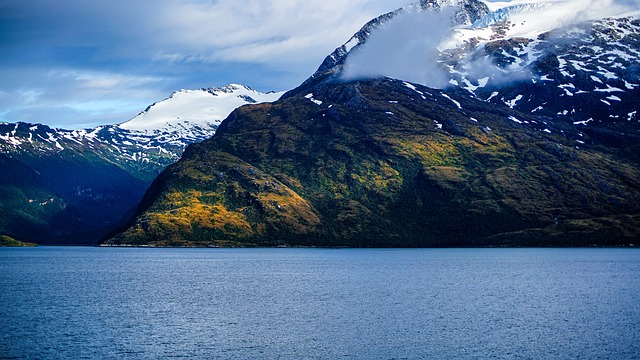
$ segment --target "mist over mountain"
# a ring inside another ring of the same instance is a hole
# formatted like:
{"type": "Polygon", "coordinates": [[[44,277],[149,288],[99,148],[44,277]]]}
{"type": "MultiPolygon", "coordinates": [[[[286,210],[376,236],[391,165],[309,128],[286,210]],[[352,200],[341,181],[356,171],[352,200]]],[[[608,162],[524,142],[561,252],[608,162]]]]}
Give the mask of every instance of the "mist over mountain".
{"type": "Polygon", "coordinates": [[[427,1],[411,5],[373,20],[344,45],[328,56],[318,70],[307,82],[338,76],[347,81],[362,78],[393,77],[441,89],[463,88],[478,98],[496,104],[503,104],[522,111],[535,112],[576,124],[587,122],[613,122],[617,119],[636,120],[638,101],[635,90],[640,86],[638,42],[638,6],[626,1],[589,2],[561,1],[526,3],[487,3],[492,9],[479,1],[427,1]],[[616,14],[621,16],[596,18],[616,14]]]}

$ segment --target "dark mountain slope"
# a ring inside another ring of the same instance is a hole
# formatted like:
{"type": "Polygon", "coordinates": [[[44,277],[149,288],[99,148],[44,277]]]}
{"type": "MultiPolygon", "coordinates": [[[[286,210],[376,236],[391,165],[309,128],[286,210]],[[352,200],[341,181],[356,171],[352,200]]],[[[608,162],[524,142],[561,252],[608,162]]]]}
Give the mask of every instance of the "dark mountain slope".
{"type": "Polygon", "coordinates": [[[146,181],[136,178],[116,165],[91,153],[82,154],[66,150],[52,156],[35,157],[27,156],[10,157],[0,154],[0,164],[3,170],[0,176],[0,211],[3,215],[0,221],[0,232],[19,239],[44,244],[90,245],[95,244],[112,228],[122,223],[124,214],[133,210],[133,205],[139,201],[148,186],[146,181]]]}
{"type": "Polygon", "coordinates": [[[0,212],[5,215],[0,218],[0,233],[11,235],[20,234],[27,238],[33,238],[42,236],[42,231],[48,222],[64,211],[66,204],[53,192],[43,184],[38,173],[24,164],[1,154],[0,156],[0,199],[0,212]]]}
{"type": "Polygon", "coordinates": [[[625,245],[640,237],[640,167],[624,143],[613,147],[576,130],[575,126],[475,100],[463,91],[447,93],[391,79],[342,82],[329,77],[306,83],[275,103],[240,108],[229,116],[212,139],[189,147],[180,161],[167,169],[153,184],[128,229],[109,240],[107,244],[204,245],[415,246],[625,245]]]}

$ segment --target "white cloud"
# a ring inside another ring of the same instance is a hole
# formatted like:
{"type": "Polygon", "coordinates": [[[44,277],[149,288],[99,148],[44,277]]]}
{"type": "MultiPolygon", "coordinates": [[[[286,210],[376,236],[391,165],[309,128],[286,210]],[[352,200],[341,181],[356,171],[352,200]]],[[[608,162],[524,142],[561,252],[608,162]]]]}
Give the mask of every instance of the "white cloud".
{"type": "Polygon", "coordinates": [[[6,20],[7,30],[0,40],[0,53],[12,55],[0,59],[0,102],[0,108],[6,110],[0,121],[38,121],[46,123],[86,123],[102,121],[107,117],[88,113],[87,108],[108,110],[106,106],[96,106],[104,99],[128,104],[140,102],[139,110],[181,88],[194,88],[225,85],[230,82],[242,82],[264,91],[288,89],[298,85],[320,65],[324,57],[351,37],[361,26],[372,18],[407,4],[414,0],[115,0],[109,2],[77,0],[5,0],[6,11],[0,12],[0,22],[6,20]],[[31,103],[19,91],[34,91],[31,103]],[[47,105],[52,109],[48,117],[37,118],[46,114],[47,105]],[[36,102],[39,110],[29,112],[36,102]]]}
{"type": "Polygon", "coordinates": [[[357,49],[348,57],[343,74],[344,79],[352,79],[383,76],[412,81],[436,88],[441,88],[447,85],[448,79],[446,72],[440,66],[437,61],[438,52],[437,48],[452,25],[451,12],[445,11],[441,13],[429,12],[415,12],[402,14],[375,31],[364,45],[357,49]]]}
{"type": "Polygon", "coordinates": [[[212,3],[186,2],[179,7],[165,7],[160,15],[159,23],[164,24],[165,47],[172,50],[156,54],[155,59],[162,59],[210,62],[223,61],[233,61],[286,64],[303,61],[314,66],[319,65],[323,58],[344,42],[366,22],[381,14],[395,9],[411,2],[411,0],[382,1],[378,0],[357,0],[351,1],[337,0],[309,1],[287,0],[220,0],[212,3]]]}
{"type": "Polygon", "coordinates": [[[20,84],[13,81],[10,88],[0,94],[0,107],[6,110],[0,117],[0,121],[15,122],[22,121],[27,122],[42,123],[58,126],[84,127],[88,125],[94,126],[108,120],[108,123],[121,122],[134,116],[149,104],[149,99],[159,100],[168,95],[154,88],[164,79],[152,77],[141,77],[105,72],[69,70],[61,71],[51,71],[34,77],[32,72],[8,75],[5,69],[0,74],[0,78],[30,78],[29,82],[20,84]]]}
{"type": "MultiPolygon", "coordinates": [[[[521,35],[526,35],[532,33],[538,33],[585,21],[621,15],[634,10],[640,10],[640,0],[546,0],[542,1],[533,1],[538,3],[545,4],[532,13],[515,14],[511,19],[513,23],[525,25],[519,26],[519,34],[515,33],[509,33],[514,36],[521,35]]],[[[519,3],[524,1],[518,0],[519,3]]]]}
{"type": "Polygon", "coordinates": [[[558,3],[559,8],[557,9],[571,15],[571,22],[583,21],[590,19],[597,19],[612,16],[620,15],[630,11],[636,11],[640,10],[640,0],[569,0],[561,5],[558,3]]]}

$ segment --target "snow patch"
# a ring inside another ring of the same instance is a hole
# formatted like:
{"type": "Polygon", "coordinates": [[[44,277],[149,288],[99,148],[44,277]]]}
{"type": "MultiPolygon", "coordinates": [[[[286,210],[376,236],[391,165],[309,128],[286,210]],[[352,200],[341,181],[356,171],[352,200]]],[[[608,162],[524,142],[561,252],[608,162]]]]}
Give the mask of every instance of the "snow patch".
{"type": "Polygon", "coordinates": [[[506,105],[513,109],[516,105],[518,101],[520,101],[523,97],[523,95],[517,95],[516,98],[512,99],[513,100],[507,101],[505,103],[506,105]]]}
{"type": "Polygon", "coordinates": [[[305,95],[306,100],[307,99],[308,99],[313,102],[317,105],[322,105],[323,102],[319,100],[314,99],[314,94],[312,93],[305,95]]]}
{"type": "Polygon", "coordinates": [[[442,96],[448,99],[452,102],[460,109],[462,109],[462,108],[461,104],[457,101],[453,99],[446,94],[442,94],[442,96]]]}
{"type": "Polygon", "coordinates": [[[616,87],[612,87],[611,85],[607,84],[607,89],[597,88],[593,91],[600,92],[608,92],[606,93],[615,92],[623,92],[625,91],[621,89],[616,87]]]}
{"type": "Polygon", "coordinates": [[[574,125],[586,125],[590,122],[594,121],[593,118],[590,118],[590,119],[583,121],[573,122],[574,125]]]}
{"type": "Polygon", "coordinates": [[[513,116],[509,116],[509,118],[510,120],[519,124],[523,124],[524,122],[520,120],[513,116]]]}
{"type": "Polygon", "coordinates": [[[344,45],[346,52],[349,52],[356,46],[360,43],[360,40],[355,36],[354,36],[345,44],[344,45]]]}

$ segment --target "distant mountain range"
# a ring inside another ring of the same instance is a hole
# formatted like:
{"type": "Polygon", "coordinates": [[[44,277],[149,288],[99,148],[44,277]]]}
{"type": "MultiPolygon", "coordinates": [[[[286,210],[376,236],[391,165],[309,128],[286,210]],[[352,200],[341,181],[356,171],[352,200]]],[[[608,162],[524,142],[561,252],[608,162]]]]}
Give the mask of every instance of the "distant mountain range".
{"type": "Polygon", "coordinates": [[[211,137],[219,125],[234,109],[243,105],[277,100],[283,93],[261,93],[242,85],[229,85],[224,87],[196,90],[184,90],[173,93],[169,98],[154,104],[129,121],[116,125],[108,125],[82,130],[55,129],[42,124],[0,123],[0,159],[3,171],[0,175],[0,233],[22,240],[44,244],[95,244],[109,231],[122,221],[123,216],[134,209],[151,182],[166,166],[178,160],[188,145],[211,137]]]}
{"type": "Polygon", "coordinates": [[[129,223],[107,245],[204,246],[476,246],[549,246],[630,245],[640,238],[640,132],[637,115],[640,99],[640,22],[637,11],[610,18],[583,18],[579,21],[559,22],[554,14],[561,1],[492,8],[478,0],[424,0],[370,21],[349,41],[327,57],[313,76],[272,103],[243,107],[231,113],[212,138],[188,148],[181,159],[158,175],[129,223]]]}

